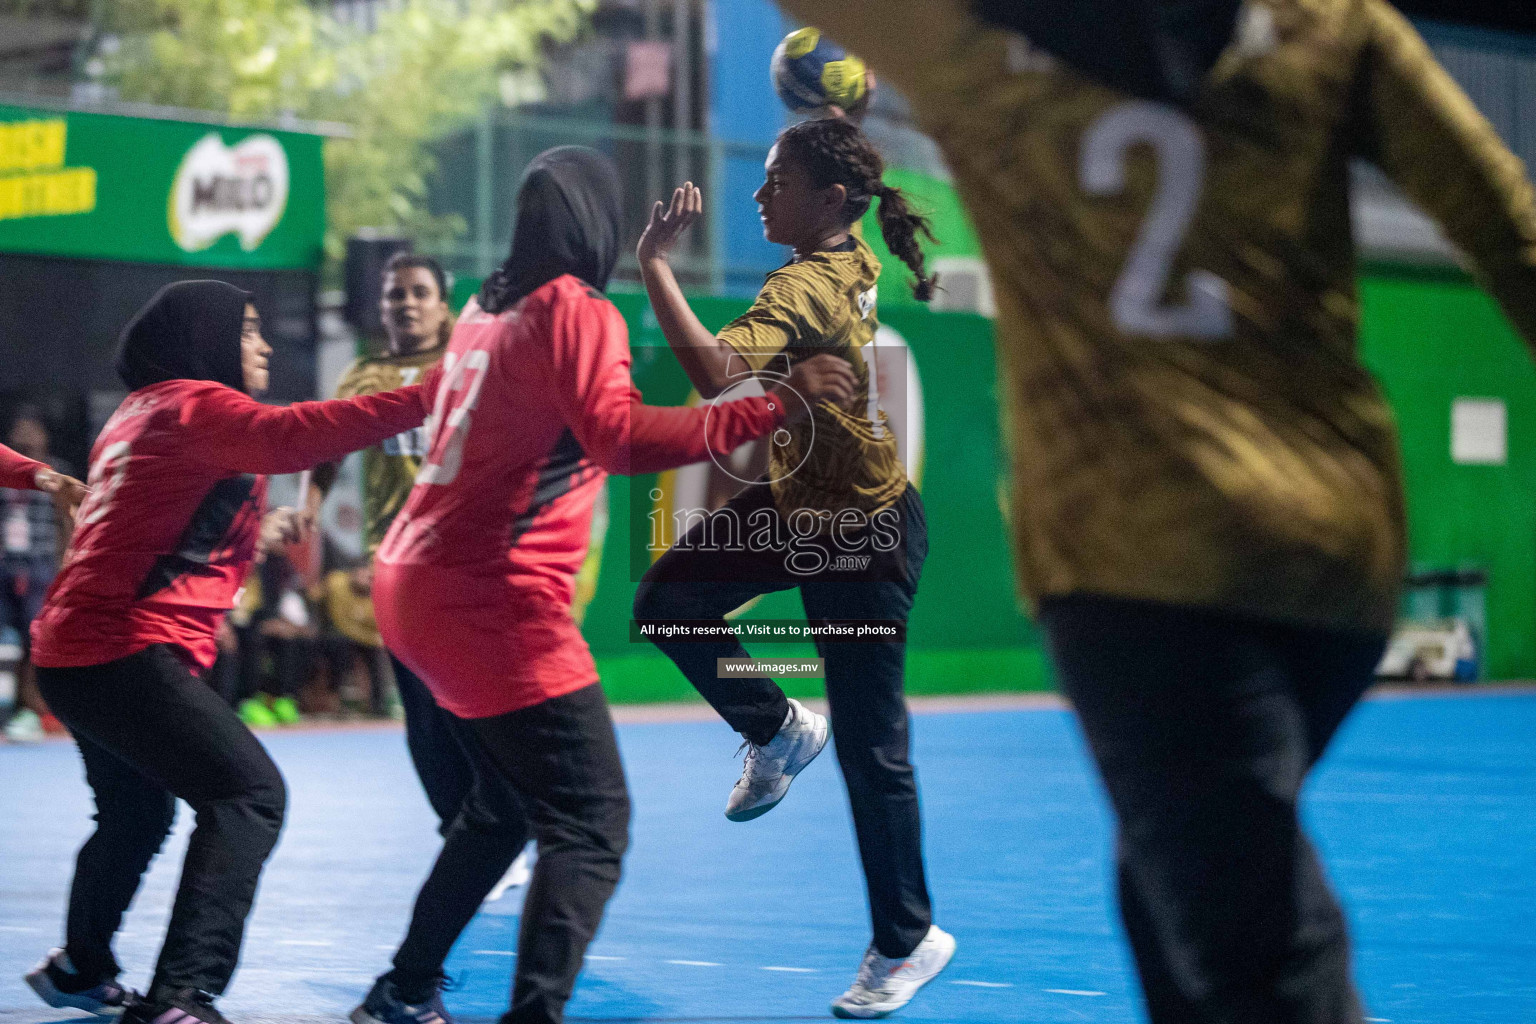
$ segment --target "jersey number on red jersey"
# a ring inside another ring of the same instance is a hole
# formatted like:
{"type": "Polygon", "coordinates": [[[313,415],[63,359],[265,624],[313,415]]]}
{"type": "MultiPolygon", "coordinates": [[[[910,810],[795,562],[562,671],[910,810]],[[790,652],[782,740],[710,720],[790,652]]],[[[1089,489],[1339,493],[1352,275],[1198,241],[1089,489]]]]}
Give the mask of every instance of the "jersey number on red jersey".
{"type": "Polygon", "coordinates": [[[111,506],[112,499],[123,484],[131,456],[131,444],[127,441],[118,441],[105,446],[88,474],[90,492],[78,510],[77,521],[80,526],[93,524],[102,519],[111,506]]]}
{"type": "Polygon", "coordinates": [[[418,484],[446,485],[456,479],[462,466],[463,452],[472,421],[472,414],[478,403],[489,365],[489,353],[483,350],[472,350],[459,359],[450,352],[444,359],[444,378],[436,393],[433,412],[428,424],[430,457],[422,466],[416,478],[418,484]]]}

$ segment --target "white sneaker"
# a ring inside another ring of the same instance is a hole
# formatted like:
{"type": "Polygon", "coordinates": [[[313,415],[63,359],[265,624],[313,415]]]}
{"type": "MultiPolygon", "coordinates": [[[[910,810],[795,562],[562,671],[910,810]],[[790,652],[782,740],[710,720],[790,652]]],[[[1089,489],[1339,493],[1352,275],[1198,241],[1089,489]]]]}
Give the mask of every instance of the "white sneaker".
{"type": "Polygon", "coordinates": [[[828,739],[828,723],[826,717],[808,710],[796,700],[790,698],[786,720],[772,740],[762,746],[747,742],[742,745],[747,749],[742,775],[730,794],[725,814],[730,821],[744,822],[765,814],[784,798],[794,777],[820,753],[828,739]]]}
{"type": "Polygon", "coordinates": [[[4,728],[5,739],[18,744],[42,742],[46,735],[39,716],[31,710],[23,708],[15,713],[4,728]]]}
{"type": "Polygon", "coordinates": [[[909,1003],[921,987],[938,975],[950,962],[956,948],[955,937],[932,925],[927,934],[910,955],[903,959],[885,958],[872,944],[866,952],[853,985],[830,1005],[834,1016],[847,1019],[868,1019],[885,1017],[909,1003]]]}
{"type": "Polygon", "coordinates": [[[533,863],[537,860],[536,844],[531,840],[511,864],[502,878],[484,899],[484,904],[498,901],[511,889],[526,885],[531,879],[533,863]]]}

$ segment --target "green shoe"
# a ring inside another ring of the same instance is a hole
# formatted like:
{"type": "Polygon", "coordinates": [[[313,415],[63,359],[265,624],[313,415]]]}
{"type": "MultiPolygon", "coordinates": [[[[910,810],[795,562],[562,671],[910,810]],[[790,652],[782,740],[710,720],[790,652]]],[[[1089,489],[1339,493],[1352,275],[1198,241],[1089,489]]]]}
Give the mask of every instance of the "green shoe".
{"type": "Polygon", "coordinates": [[[255,728],[275,728],[279,723],[278,719],[273,712],[261,698],[251,697],[241,702],[237,709],[239,716],[248,727],[255,728]]]}
{"type": "Polygon", "coordinates": [[[287,726],[297,724],[301,718],[301,713],[295,700],[287,695],[272,700],[271,712],[278,725],[287,726]]]}

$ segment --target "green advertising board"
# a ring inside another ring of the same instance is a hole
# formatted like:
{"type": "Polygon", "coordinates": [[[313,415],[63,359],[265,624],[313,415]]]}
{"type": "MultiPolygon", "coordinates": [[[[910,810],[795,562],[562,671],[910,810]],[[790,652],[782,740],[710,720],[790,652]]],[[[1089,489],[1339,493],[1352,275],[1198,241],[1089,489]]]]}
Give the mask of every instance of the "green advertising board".
{"type": "Polygon", "coordinates": [[[240,269],[312,269],[319,264],[325,222],[322,139],[314,135],[72,111],[0,106],[0,252],[240,269]]]}
{"type": "MultiPolygon", "coordinates": [[[[907,409],[909,471],[917,482],[927,510],[930,550],[909,628],[908,688],[913,694],[1045,689],[1050,685],[1038,636],[1016,597],[1000,487],[1003,452],[998,426],[992,322],[975,314],[933,313],[915,304],[881,310],[881,321],[908,350],[907,409]]],[[[587,566],[596,572],[582,625],[612,699],[620,701],[683,700],[695,696],[687,681],[650,643],[633,641],[629,631],[637,562],[644,565],[647,518],[667,508],[680,489],[668,474],[608,480],[606,527],[594,541],[603,549],[587,566]]],[[[676,405],[698,400],[665,342],[643,294],[612,295],[630,328],[634,379],[649,404],[676,405]]],[[[770,594],[739,614],[742,620],[804,618],[797,593],[770,594]]],[[[746,299],[700,298],[691,302],[707,327],[716,330],[747,307],[746,299]]],[[[817,693],[820,680],[784,680],[785,690],[795,696],[817,693]]],[[[811,654],[788,644],[758,649],[757,654],[779,656],[811,654]]]]}

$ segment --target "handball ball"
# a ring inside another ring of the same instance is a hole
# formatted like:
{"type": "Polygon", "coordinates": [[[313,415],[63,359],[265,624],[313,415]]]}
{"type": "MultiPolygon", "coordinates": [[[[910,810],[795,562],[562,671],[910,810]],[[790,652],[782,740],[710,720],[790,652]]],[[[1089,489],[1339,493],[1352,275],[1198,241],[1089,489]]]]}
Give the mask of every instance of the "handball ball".
{"type": "Polygon", "coordinates": [[[850,113],[860,110],[868,103],[872,79],[863,62],[823,36],[817,28],[806,27],[796,30],[785,37],[776,48],[771,61],[771,78],[778,96],[791,111],[800,114],[816,113],[833,104],[850,113]]]}

